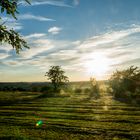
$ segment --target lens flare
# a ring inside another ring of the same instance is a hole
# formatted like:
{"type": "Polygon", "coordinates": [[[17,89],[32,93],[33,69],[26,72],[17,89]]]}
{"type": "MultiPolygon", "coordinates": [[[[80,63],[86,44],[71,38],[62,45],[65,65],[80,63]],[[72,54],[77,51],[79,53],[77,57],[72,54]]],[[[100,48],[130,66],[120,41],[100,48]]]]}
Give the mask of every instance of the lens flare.
{"type": "Polygon", "coordinates": [[[43,122],[44,121],[40,120],[36,123],[36,127],[41,126],[42,126],[43,122]]]}
{"type": "Polygon", "coordinates": [[[37,121],[37,122],[35,123],[35,127],[42,127],[45,128],[46,127],[46,123],[47,122],[46,119],[42,115],[35,112],[33,113],[35,115],[35,117],[36,118],[35,121],[37,121]],[[37,119],[38,118],[38,119],[37,119]],[[38,120],[38,121],[37,120],[38,120]]]}

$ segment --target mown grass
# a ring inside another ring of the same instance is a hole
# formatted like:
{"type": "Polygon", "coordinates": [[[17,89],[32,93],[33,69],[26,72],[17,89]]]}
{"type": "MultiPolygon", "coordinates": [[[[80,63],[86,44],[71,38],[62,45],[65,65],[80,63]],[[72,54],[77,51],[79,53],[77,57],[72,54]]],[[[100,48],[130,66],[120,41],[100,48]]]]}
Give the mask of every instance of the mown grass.
{"type": "Polygon", "coordinates": [[[73,94],[68,97],[63,96],[57,97],[52,97],[40,98],[40,93],[8,92],[10,93],[0,92],[0,139],[27,140],[120,140],[128,140],[130,139],[139,140],[140,134],[140,107],[127,104],[114,100],[111,96],[105,95],[98,99],[90,98],[85,94],[73,94]],[[44,126],[40,127],[35,127],[35,125],[38,120],[44,120],[44,126]]]}

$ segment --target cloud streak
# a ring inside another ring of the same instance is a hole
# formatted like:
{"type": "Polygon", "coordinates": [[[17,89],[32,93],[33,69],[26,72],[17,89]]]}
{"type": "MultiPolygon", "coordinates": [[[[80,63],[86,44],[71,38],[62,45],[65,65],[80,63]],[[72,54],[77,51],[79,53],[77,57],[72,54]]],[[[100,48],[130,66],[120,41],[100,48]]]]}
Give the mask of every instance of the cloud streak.
{"type": "Polygon", "coordinates": [[[8,58],[10,55],[5,53],[0,53],[0,60],[8,58]]]}
{"type": "Polygon", "coordinates": [[[14,19],[9,17],[2,17],[2,21],[1,19],[0,24],[6,23],[4,24],[6,25],[8,29],[20,30],[23,29],[23,25],[21,23],[17,22],[18,21],[14,19]]]}
{"type": "Polygon", "coordinates": [[[76,6],[80,4],[80,0],[73,0],[73,4],[76,6]]]}
{"type": "Polygon", "coordinates": [[[56,6],[63,7],[72,7],[72,6],[67,4],[62,0],[56,1],[58,0],[44,0],[46,1],[42,0],[35,0],[31,2],[31,5],[27,4],[26,2],[22,1],[19,3],[25,6],[33,6],[46,5],[56,6]]]}
{"type": "Polygon", "coordinates": [[[54,27],[56,26],[50,28],[49,27],[48,32],[54,35],[59,34],[62,29],[63,28],[58,27],[54,27]]]}
{"type": "Polygon", "coordinates": [[[31,39],[44,37],[47,35],[43,33],[34,33],[29,35],[28,35],[23,38],[27,39],[31,39]]]}
{"type": "Polygon", "coordinates": [[[84,51],[94,48],[95,50],[99,45],[99,47],[103,45],[105,46],[107,44],[112,43],[116,41],[120,40],[128,36],[136,33],[140,33],[140,26],[139,26],[137,27],[136,27],[124,30],[118,31],[114,31],[99,35],[100,36],[95,36],[88,39],[83,42],[78,48],[79,50],[84,51]]]}
{"type": "Polygon", "coordinates": [[[24,15],[19,15],[17,18],[20,20],[31,20],[44,21],[56,21],[53,19],[49,18],[37,15],[29,14],[22,14],[24,15]]]}
{"type": "Polygon", "coordinates": [[[40,54],[41,53],[45,52],[55,46],[52,45],[54,44],[50,44],[52,43],[48,40],[39,39],[35,41],[33,42],[35,43],[33,43],[31,48],[28,50],[24,50],[26,51],[21,52],[20,56],[24,58],[25,59],[29,59],[34,57],[35,56],[40,54]]]}

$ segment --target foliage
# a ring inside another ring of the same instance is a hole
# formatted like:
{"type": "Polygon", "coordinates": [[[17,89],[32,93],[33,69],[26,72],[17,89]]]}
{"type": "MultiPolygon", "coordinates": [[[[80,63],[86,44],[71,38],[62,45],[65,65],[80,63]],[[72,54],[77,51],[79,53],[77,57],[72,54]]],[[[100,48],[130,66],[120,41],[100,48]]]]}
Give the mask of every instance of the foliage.
{"type": "MultiPolygon", "coordinates": [[[[1,12],[2,14],[5,10],[7,14],[10,15],[12,15],[16,20],[16,18],[15,14],[20,12],[17,11],[18,6],[17,8],[18,2],[20,0],[1,0],[0,3],[1,8],[1,12]]],[[[30,4],[29,0],[24,0],[29,4],[30,4]]]]}
{"type": "Polygon", "coordinates": [[[112,74],[111,78],[110,79],[110,85],[112,89],[115,96],[118,97],[131,97],[129,98],[133,97],[133,94],[140,90],[140,69],[138,67],[130,66],[130,67],[124,70],[120,70],[120,71],[118,70],[112,74]]]}
{"type": "Polygon", "coordinates": [[[11,45],[12,45],[13,49],[16,49],[16,53],[19,53],[20,49],[21,51],[23,46],[26,48],[29,48],[25,40],[21,38],[21,36],[16,32],[12,29],[8,30],[7,30],[6,26],[4,26],[0,25],[0,42],[3,43],[1,42],[6,42],[11,45]]]}
{"type": "Polygon", "coordinates": [[[88,93],[92,90],[90,88],[84,88],[84,93],[88,93]]]}
{"type": "MultiPolygon", "coordinates": [[[[4,24],[6,23],[4,23],[0,25],[0,43],[5,43],[3,42],[10,44],[16,51],[16,53],[20,53],[19,52],[23,47],[28,48],[29,48],[25,40],[23,39],[22,38],[19,34],[20,33],[18,33],[12,29],[9,30],[4,24]]],[[[7,12],[6,13],[7,15],[11,15],[13,18],[17,19],[16,16],[17,13],[18,15],[17,7],[18,9],[18,0],[2,0],[0,1],[0,5],[1,13],[7,12]]],[[[31,3],[27,0],[25,0],[26,2],[30,4],[31,3]]],[[[0,18],[1,20],[1,16],[0,18]]]]}
{"type": "Polygon", "coordinates": [[[82,89],[81,88],[77,88],[73,91],[76,93],[82,93],[82,89]]]}
{"type": "Polygon", "coordinates": [[[47,76],[49,81],[50,79],[53,86],[53,88],[55,92],[59,92],[62,87],[62,86],[67,85],[65,84],[69,81],[67,76],[65,76],[65,71],[62,70],[60,66],[51,66],[48,72],[46,72],[45,76],[47,76]]]}
{"type": "Polygon", "coordinates": [[[51,85],[48,85],[41,87],[40,92],[45,93],[52,93],[53,91],[53,89],[51,85]]]}
{"type": "Polygon", "coordinates": [[[90,79],[91,89],[90,93],[90,97],[94,97],[93,96],[97,98],[100,96],[99,92],[100,94],[99,85],[96,79],[91,77],[90,79]]]}

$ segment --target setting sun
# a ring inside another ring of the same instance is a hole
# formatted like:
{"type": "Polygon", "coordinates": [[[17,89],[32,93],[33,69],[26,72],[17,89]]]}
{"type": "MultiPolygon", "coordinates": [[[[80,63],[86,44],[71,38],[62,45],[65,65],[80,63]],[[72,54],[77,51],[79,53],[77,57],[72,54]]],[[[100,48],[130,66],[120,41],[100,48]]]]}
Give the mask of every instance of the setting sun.
{"type": "Polygon", "coordinates": [[[85,66],[87,70],[87,74],[91,76],[94,76],[98,79],[103,79],[103,78],[106,74],[109,69],[110,69],[111,61],[102,53],[92,53],[92,54],[88,56],[88,60],[85,65],[85,66]]]}

